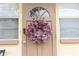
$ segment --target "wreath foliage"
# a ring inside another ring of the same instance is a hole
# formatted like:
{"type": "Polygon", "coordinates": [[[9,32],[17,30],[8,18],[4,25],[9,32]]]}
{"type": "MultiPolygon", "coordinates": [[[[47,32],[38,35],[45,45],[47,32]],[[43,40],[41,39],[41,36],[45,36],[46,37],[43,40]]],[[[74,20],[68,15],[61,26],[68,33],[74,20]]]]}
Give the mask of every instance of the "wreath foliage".
{"type": "Polygon", "coordinates": [[[50,27],[47,22],[45,22],[42,20],[33,20],[33,21],[29,23],[26,30],[26,34],[30,40],[38,43],[41,42],[47,41],[50,36],[51,32],[51,31],[50,27]]]}

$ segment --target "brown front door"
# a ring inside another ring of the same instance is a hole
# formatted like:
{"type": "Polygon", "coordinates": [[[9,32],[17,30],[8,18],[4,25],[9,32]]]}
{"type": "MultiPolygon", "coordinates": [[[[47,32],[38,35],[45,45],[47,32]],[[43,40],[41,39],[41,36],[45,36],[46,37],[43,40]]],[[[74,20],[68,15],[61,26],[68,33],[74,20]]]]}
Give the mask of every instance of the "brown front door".
{"type": "Polygon", "coordinates": [[[57,51],[56,44],[56,24],[55,26],[56,22],[56,5],[53,3],[25,3],[23,4],[22,5],[22,25],[23,29],[27,27],[25,26],[27,26],[29,22],[31,22],[32,19],[33,21],[33,17],[41,15],[45,18],[43,19],[46,20],[49,24],[51,28],[52,34],[50,38],[49,40],[48,38],[48,41],[44,43],[40,44],[33,43],[33,42],[27,39],[30,39],[26,36],[25,35],[23,32],[22,41],[22,55],[25,56],[53,56],[57,54],[56,51],[57,51]],[[30,17],[30,11],[34,10],[38,11],[37,14],[37,15],[32,14],[30,17]],[[43,11],[40,11],[41,10],[43,11]]]}

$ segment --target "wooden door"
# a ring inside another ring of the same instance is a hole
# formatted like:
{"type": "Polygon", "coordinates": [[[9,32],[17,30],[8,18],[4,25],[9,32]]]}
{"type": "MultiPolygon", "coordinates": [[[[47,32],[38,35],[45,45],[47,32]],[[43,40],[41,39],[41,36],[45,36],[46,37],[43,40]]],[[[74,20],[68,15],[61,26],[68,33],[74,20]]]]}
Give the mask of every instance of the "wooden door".
{"type": "Polygon", "coordinates": [[[50,16],[44,19],[46,20],[47,20],[47,21],[50,25],[52,33],[51,38],[50,36],[50,40],[49,38],[48,41],[42,44],[36,44],[31,42],[33,41],[28,40],[27,36],[23,35],[25,34],[23,32],[22,41],[22,55],[25,56],[52,56],[56,55],[57,48],[56,47],[56,5],[53,3],[26,3],[22,4],[22,27],[25,28],[26,28],[26,26],[32,19],[33,18],[29,17],[29,14],[30,10],[31,10],[36,7],[40,7],[45,8],[48,12],[50,16]]]}

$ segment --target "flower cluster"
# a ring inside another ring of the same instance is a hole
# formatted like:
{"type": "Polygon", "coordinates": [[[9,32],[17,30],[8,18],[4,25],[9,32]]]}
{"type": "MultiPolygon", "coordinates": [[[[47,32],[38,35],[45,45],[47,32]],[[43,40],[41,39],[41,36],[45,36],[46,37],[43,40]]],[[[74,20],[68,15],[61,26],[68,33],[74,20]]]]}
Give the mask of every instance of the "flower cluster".
{"type": "Polygon", "coordinates": [[[50,27],[47,22],[45,22],[42,20],[33,20],[35,21],[31,22],[30,23],[27,27],[27,35],[30,39],[31,40],[36,42],[40,41],[43,42],[44,40],[48,40],[48,39],[50,36],[51,32],[50,27]]]}

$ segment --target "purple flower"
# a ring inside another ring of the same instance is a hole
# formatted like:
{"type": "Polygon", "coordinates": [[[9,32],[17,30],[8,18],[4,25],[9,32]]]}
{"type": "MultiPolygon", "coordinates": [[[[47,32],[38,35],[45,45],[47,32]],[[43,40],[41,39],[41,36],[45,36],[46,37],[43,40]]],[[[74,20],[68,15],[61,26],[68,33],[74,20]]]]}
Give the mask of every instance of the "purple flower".
{"type": "Polygon", "coordinates": [[[51,32],[50,27],[48,24],[49,23],[46,23],[40,20],[41,21],[36,21],[38,20],[32,22],[28,25],[27,30],[27,36],[31,39],[29,40],[37,41],[42,40],[40,41],[44,40],[48,40],[49,37],[51,32]],[[40,31],[41,31],[41,32],[40,33],[40,31]]]}

